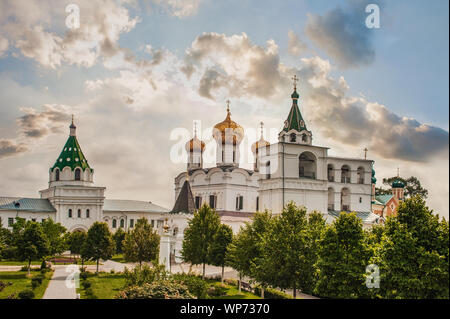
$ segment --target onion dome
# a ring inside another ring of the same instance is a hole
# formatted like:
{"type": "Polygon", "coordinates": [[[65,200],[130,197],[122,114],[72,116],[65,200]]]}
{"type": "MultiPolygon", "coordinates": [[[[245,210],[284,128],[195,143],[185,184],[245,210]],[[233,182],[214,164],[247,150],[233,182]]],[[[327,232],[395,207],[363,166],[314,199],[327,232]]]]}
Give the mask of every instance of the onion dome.
{"type": "Polygon", "coordinates": [[[375,171],[376,170],[372,169],[372,176],[371,180],[373,184],[376,184],[377,179],[375,177],[375,171]]]}
{"type": "Polygon", "coordinates": [[[83,171],[88,168],[92,170],[89,165],[87,160],[83,153],[79,144],[77,140],[75,132],[76,128],[74,124],[72,118],[72,122],[70,126],[70,135],[59,156],[55,163],[51,169],[51,172],[58,167],[61,172],[65,167],[69,167],[72,171],[79,166],[83,171]]]}
{"type": "Polygon", "coordinates": [[[199,152],[197,151],[203,152],[203,151],[205,148],[205,143],[199,139],[198,139],[196,135],[194,137],[186,143],[185,148],[187,152],[199,152]]]}
{"type": "Polygon", "coordinates": [[[227,116],[225,120],[215,125],[213,131],[213,136],[216,141],[222,140],[222,144],[231,143],[231,140],[235,144],[239,143],[243,140],[244,136],[244,129],[240,125],[235,122],[231,120],[231,114],[229,108],[229,101],[227,101],[227,116]]]}
{"type": "Polygon", "coordinates": [[[392,188],[404,188],[405,186],[404,182],[400,179],[398,178],[394,180],[392,184],[392,188]]]}
{"type": "Polygon", "coordinates": [[[292,130],[299,132],[303,130],[307,130],[306,125],[299,108],[298,103],[299,95],[296,90],[296,83],[299,79],[294,75],[293,79],[294,83],[294,91],[291,95],[292,100],[293,102],[287,119],[285,122],[283,130],[286,132],[288,132],[292,130]]]}
{"type": "Polygon", "coordinates": [[[270,143],[268,141],[264,140],[263,135],[263,122],[261,122],[261,136],[259,140],[252,144],[251,149],[253,153],[257,152],[260,147],[265,147],[270,145],[270,143]]]}

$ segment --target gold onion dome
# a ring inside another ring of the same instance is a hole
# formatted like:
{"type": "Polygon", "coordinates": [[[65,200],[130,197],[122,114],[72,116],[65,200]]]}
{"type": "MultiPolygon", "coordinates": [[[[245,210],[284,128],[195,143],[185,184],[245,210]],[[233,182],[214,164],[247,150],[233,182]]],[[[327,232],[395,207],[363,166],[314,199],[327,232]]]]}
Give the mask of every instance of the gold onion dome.
{"type": "Polygon", "coordinates": [[[235,122],[231,120],[231,114],[229,108],[229,101],[227,101],[228,106],[227,109],[227,115],[225,120],[215,125],[213,131],[213,137],[217,140],[221,139],[223,144],[225,143],[229,143],[233,142],[233,144],[239,143],[243,140],[244,136],[244,129],[240,125],[235,122]]]}
{"type": "Polygon", "coordinates": [[[265,147],[270,145],[270,143],[263,138],[263,124],[261,121],[261,136],[259,140],[252,144],[251,149],[253,153],[257,152],[258,149],[262,147],[265,147]]]}
{"type": "Polygon", "coordinates": [[[199,151],[203,152],[203,151],[205,148],[205,143],[199,139],[198,139],[196,135],[194,137],[186,143],[185,148],[187,152],[199,151]]]}

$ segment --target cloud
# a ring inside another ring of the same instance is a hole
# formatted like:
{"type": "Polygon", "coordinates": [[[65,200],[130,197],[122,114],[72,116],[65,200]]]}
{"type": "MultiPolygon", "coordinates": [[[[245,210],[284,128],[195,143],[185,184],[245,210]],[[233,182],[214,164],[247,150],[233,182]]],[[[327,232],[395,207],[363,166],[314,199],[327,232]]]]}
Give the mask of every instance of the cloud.
{"type": "Polygon", "coordinates": [[[21,111],[26,114],[16,119],[23,135],[28,138],[40,138],[52,133],[59,133],[62,125],[68,123],[70,118],[69,107],[58,105],[43,105],[43,111],[39,112],[32,108],[21,108],[21,111]]]}
{"type": "Polygon", "coordinates": [[[26,146],[25,145],[21,143],[17,144],[16,142],[10,140],[6,140],[2,139],[1,141],[0,139],[0,159],[10,156],[14,156],[24,152],[28,150],[26,146]]]}
{"type": "Polygon", "coordinates": [[[302,59],[303,66],[300,72],[300,78],[304,80],[302,90],[306,92],[304,102],[308,112],[309,118],[320,131],[320,134],[327,138],[349,145],[368,146],[371,151],[386,159],[397,159],[415,162],[427,161],[439,155],[448,150],[449,133],[443,129],[422,123],[412,118],[402,117],[390,111],[387,107],[376,102],[368,102],[365,98],[348,95],[349,87],[343,77],[336,80],[329,75],[331,67],[329,62],[316,56],[316,57],[302,59]]]}
{"type": "Polygon", "coordinates": [[[292,55],[296,56],[300,56],[302,54],[307,50],[307,44],[300,40],[298,36],[294,31],[290,30],[288,32],[289,43],[288,41],[288,52],[292,55]]]}
{"type": "Polygon", "coordinates": [[[4,54],[5,56],[5,52],[8,50],[9,44],[9,43],[8,39],[0,37],[0,59],[4,54]]]}
{"type": "Polygon", "coordinates": [[[313,14],[309,14],[305,29],[305,33],[314,44],[325,52],[342,67],[348,68],[371,64],[375,59],[375,51],[373,43],[373,30],[366,27],[365,22],[366,17],[365,6],[372,1],[360,0],[362,1],[352,1],[346,9],[339,7],[326,13],[322,16],[313,14]]]}
{"type": "Polygon", "coordinates": [[[149,2],[154,4],[166,10],[170,14],[179,18],[183,18],[186,17],[191,16],[197,13],[199,5],[204,0],[149,0],[149,2]]]}

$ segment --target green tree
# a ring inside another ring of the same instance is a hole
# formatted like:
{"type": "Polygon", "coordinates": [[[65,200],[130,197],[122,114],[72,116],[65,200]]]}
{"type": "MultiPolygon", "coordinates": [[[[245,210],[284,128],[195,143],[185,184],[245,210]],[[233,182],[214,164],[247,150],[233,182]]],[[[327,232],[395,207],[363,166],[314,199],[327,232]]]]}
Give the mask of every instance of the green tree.
{"type": "Polygon", "coordinates": [[[96,271],[98,274],[99,262],[100,259],[106,260],[111,258],[114,251],[114,242],[111,234],[106,223],[100,222],[95,222],[89,229],[87,233],[87,237],[82,250],[82,258],[90,259],[95,260],[97,265],[96,271]]]}
{"type": "Polygon", "coordinates": [[[424,199],[419,196],[415,196],[399,204],[397,217],[389,218],[386,223],[385,232],[381,244],[381,248],[375,259],[375,263],[380,263],[381,288],[383,296],[387,298],[406,298],[410,299],[421,298],[449,298],[449,223],[444,219],[440,221],[438,216],[434,214],[426,205],[424,199]]]}
{"type": "Polygon", "coordinates": [[[219,227],[220,223],[220,216],[205,203],[199,210],[194,213],[194,217],[188,223],[188,227],[185,232],[182,250],[182,256],[184,261],[189,262],[194,265],[201,264],[203,265],[203,271],[202,276],[205,277],[205,266],[208,261],[208,253],[213,240],[213,238],[219,227]]]}
{"type": "Polygon", "coordinates": [[[222,271],[221,280],[223,283],[224,275],[224,269],[226,262],[225,258],[228,246],[231,243],[233,235],[232,228],[229,226],[224,224],[220,224],[219,228],[213,238],[212,244],[209,248],[209,262],[213,265],[222,267],[222,271]]]}
{"type": "MultiPolygon", "coordinates": [[[[83,246],[87,238],[87,234],[85,232],[75,231],[76,232],[68,233],[67,240],[67,246],[71,253],[72,254],[81,256],[82,252],[83,246]]],[[[83,258],[81,258],[82,260],[82,266],[83,264],[83,258]]]]}
{"type": "Polygon", "coordinates": [[[115,243],[115,251],[118,255],[119,254],[123,253],[123,242],[125,238],[126,232],[121,228],[119,228],[113,235],[113,239],[115,243]]]}
{"type": "Polygon", "coordinates": [[[50,217],[42,222],[42,226],[44,233],[48,239],[49,247],[49,254],[52,256],[63,253],[67,248],[65,239],[64,235],[66,232],[66,228],[59,223],[55,223],[50,217]]]}
{"type": "Polygon", "coordinates": [[[383,180],[383,184],[389,187],[388,189],[377,188],[378,191],[383,194],[392,194],[390,187],[394,181],[398,179],[402,181],[405,185],[405,189],[404,194],[405,198],[410,198],[416,195],[422,196],[423,198],[427,198],[428,194],[428,190],[422,187],[420,181],[417,177],[413,176],[406,179],[401,177],[393,176],[395,177],[385,178],[383,180]]]}
{"type": "Polygon", "coordinates": [[[127,261],[135,262],[139,262],[140,266],[142,265],[142,262],[156,261],[159,255],[160,236],[157,233],[148,222],[147,218],[142,218],[137,221],[135,228],[130,232],[126,234],[123,243],[123,248],[124,256],[127,261]]]}
{"type": "Polygon", "coordinates": [[[365,278],[366,268],[369,264],[370,255],[370,251],[367,246],[361,219],[357,217],[355,213],[342,213],[332,224],[328,226],[320,243],[319,256],[317,264],[319,271],[319,275],[315,291],[320,297],[337,298],[357,298],[370,296],[368,289],[365,285],[365,278]]]}
{"type": "Polygon", "coordinates": [[[28,274],[30,274],[30,269],[32,259],[33,260],[41,259],[49,253],[49,245],[48,240],[44,233],[42,225],[36,222],[30,221],[26,221],[24,229],[20,232],[20,236],[15,241],[17,258],[21,261],[28,261],[28,274]]]}
{"type": "Polygon", "coordinates": [[[1,217],[0,220],[0,258],[8,258],[9,253],[7,252],[10,248],[12,237],[12,233],[6,228],[1,227],[1,217]]]}

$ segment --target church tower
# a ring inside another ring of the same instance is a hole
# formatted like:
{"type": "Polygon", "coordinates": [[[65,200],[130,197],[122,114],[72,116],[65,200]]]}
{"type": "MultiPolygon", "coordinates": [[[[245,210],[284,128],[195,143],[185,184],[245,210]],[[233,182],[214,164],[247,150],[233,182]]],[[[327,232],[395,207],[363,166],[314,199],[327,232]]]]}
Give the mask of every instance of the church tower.
{"type": "Polygon", "coordinates": [[[93,181],[93,175],[94,171],[90,166],[79,145],[76,135],[76,127],[72,118],[72,122],[70,126],[70,134],[61,152],[56,161],[49,171],[49,188],[40,191],[41,198],[45,198],[49,200],[57,212],[55,222],[59,222],[67,227],[69,231],[87,231],[94,221],[102,221],[105,187],[95,187],[93,181]]]}
{"type": "Polygon", "coordinates": [[[227,104],[227,115],[225,120],[215,125],[213,131],[213,136],[216,141],[217,145],[216,154],[216,162],[217,166],[232,166],[239,167],[239,161],[240,157],[239,148],[240,144],[244,137],[244,129],[240,125],[235,122],[231,120],[231,115],[229,106],[230,102],[228,99],[227,104]]]}
{"type": "Polygon", "coordinates": [[[287,119],[284,123],[283,130],[279,134],[279,142],[287,142],[291,143],[311,145],[312,143],[312,133],[306,129],[306,125],[301,113],[298,105],[299,95],[296,90],[296,83],[298,80],[295,74],[293,78],[294,84],[294,91],[291,96],[292,100],[292,105],[287,119]]]}
{"type": "Polygon", "coordinates": [[[191,170],[203,168],[203,152],[205,148],[205,143],[199,139],[198,139],[197,135],[197,131],[195,127],[194,137],[186,143],[185,148],[188,154],[188,158],[187,169],[188,171],[191,170]]]}

